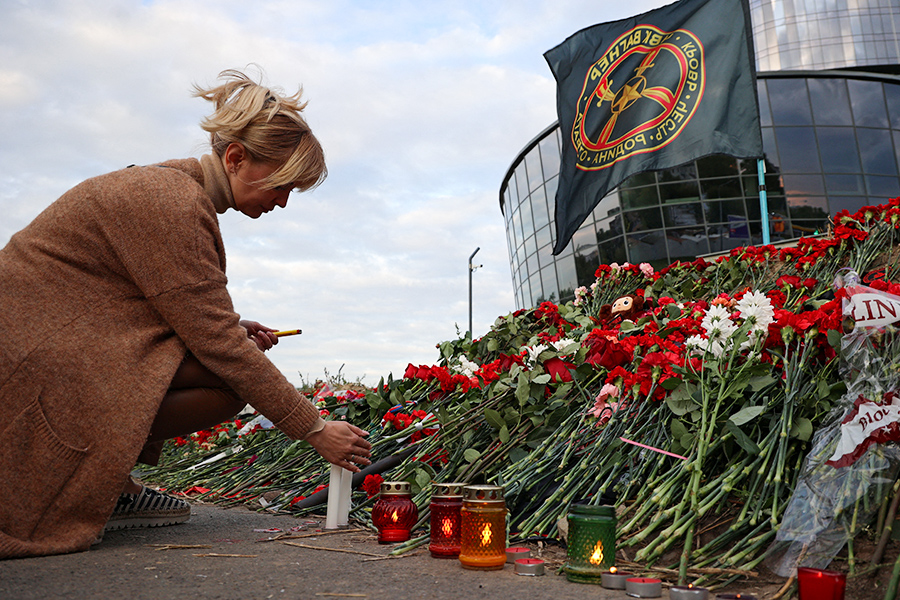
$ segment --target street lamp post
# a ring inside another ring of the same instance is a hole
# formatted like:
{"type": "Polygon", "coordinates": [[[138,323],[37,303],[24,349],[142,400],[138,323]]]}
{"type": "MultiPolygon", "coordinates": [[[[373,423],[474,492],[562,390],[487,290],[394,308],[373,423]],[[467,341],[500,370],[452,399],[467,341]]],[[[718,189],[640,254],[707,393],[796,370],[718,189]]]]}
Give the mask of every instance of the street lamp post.
{"type": "Polygon", "coordinates": [[[481,264],[476,266],[472,264],[472,260],[477,252],[481,249],[478,246],[470,256],[468,262],[469,294],[469,321],[468,338],[470,342],[472,338],[472,274],[474,270],[482,266],[481,264]]]}

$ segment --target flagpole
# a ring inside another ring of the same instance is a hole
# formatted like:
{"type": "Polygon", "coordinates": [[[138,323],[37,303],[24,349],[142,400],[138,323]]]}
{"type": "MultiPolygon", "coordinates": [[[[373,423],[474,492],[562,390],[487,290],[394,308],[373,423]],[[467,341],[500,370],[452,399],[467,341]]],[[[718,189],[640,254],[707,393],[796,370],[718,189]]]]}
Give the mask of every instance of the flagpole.
{"type": "Polygon", "coordinates": [[[765,179],[765,162],[763,158],[758,158],[757,162],[759,198],[762,223],[762,241],[763,245],[768,245],[770,241],[769,223],[765,179]]]}

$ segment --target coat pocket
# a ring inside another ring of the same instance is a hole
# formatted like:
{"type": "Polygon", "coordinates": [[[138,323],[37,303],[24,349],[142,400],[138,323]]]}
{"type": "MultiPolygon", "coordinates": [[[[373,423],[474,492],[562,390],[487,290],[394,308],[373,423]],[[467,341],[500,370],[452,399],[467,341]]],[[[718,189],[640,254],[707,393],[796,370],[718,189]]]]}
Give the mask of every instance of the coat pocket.
{"type": "Polygon", "coordinates": [[[55,500],[87,454],[87,449],[74,448],[60,439],[52,429],[43,412],[39,400],[35,399],[0,431],[0,531],[18,539],[25,540],[29,538],[45,513],[55,500]]]}

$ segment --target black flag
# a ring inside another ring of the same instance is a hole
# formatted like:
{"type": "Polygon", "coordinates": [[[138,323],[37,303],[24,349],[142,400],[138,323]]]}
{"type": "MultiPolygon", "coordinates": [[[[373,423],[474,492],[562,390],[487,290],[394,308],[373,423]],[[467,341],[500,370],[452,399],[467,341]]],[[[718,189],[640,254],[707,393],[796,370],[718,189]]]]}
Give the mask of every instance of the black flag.
{"type": "Polygon", "coordinates": [[[544,55],[557,81],[557,107],[563,143],[559,182],[555,206],[556,240],[553,253],[558,255],[601,199],[629,176],[640,172],[670,168],[714,153],[746,158],[763,156],[748,0],[683,0],[639,16],[584,28],[544,55]]]}

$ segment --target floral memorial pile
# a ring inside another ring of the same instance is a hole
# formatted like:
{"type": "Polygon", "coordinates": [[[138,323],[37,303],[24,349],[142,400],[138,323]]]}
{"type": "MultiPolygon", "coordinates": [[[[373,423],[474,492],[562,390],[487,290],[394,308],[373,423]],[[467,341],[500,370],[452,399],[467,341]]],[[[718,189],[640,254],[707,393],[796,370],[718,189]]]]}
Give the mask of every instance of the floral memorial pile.
{"type": "MultiPolygon", "coordinates": [[[[801,239],[794,247],[743,247],[712,261],[679,262],[657,272],[648,265],[600,265],[591,288],[579,288],[569,304],[545,303],[498,318],[488,333],[476,340],[461,339],[440,343],[437,365],[410,365],[401,378],[386,377],[373,389],[318,392],[315,398],[327,419],[346,419],[370,432],[374,464],[355,484],[352,518],[371,526],[371,508],[382,479],[409,481],[419,510],[420,536],[394,551],[399,552],[427,541],[428,502],[434,482],[490,483],[505,488],[510,541],[560,538],[568,507],[574,502],[616,505],[618,548],[636,564],[671,568],[699,585],[721,586],[759,567],[782,540],[775,540],[799,482],[809,486],[808,457],[825,429],[836,430],[850,412],[862,410],[853,398],[875,395],[886,408],[899,391],[900,361],[893,323],[881,326],[878,340],[868,342],[865,367],[842,363],[842,341],[854,328],[843,312],[853,289],[841,278],[854,273],[871,292],[900,296],[900,252],[900,199],[884,205],[836,215],[828,235],[801,239]],[[847,372],[864,368],[884,375],[875,386],[848,379],[847,372]]],[[[260,503],[268,509],[306,514],[321,502],[330,469],[306,443],[292,440],[256,421],[229,423],[171,446],[162,465],[145,473],[145,479],[218,503],[260,503]]],[[[847,511],[839,548],[848,545],[851,571],[854,567],[853,539],[863,529],[885,530],[896,472],[874,473],[876,491],[829,510],[847,511]]],[[[871,465],[895,450],[900,424],[840,440],[847,453],[871,465]]]]}

